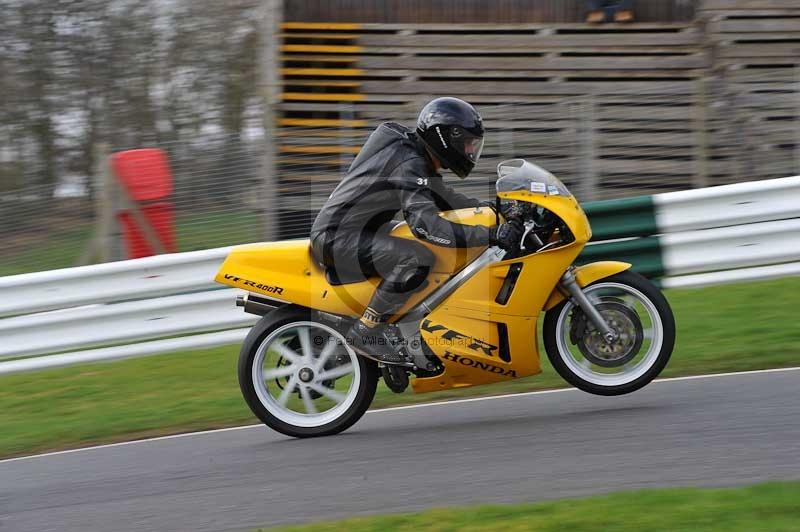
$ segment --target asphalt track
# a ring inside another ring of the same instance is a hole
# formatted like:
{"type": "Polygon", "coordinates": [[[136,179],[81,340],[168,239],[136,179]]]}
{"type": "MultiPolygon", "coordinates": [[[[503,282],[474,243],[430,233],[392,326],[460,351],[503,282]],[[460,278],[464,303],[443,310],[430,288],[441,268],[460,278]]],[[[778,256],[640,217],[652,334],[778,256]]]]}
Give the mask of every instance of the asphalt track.
{"type": "Polygon", "coordinates": [[[575,390],[521,395],[371,412],[347,433],[326,439],[292,440],[259,427],[187,435],[0,462],[0,531],[177,531],[242,530],[259,526],[337,518],[359,514],[409,511],[435,506],[490,502],[530,501],[657,486],[724,486],[800,477],[800,372],[791,370],[662,381],[630,396],[613,398],[591,396],[575,390]]]}

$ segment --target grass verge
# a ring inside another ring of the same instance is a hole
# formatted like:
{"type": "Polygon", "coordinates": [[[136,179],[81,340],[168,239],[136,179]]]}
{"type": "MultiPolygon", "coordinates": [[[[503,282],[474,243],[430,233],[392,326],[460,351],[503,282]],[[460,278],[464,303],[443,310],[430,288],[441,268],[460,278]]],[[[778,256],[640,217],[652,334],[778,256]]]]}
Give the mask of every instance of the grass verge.
{"type": "MultiPolygon", "coordinates": [[[[80,258],[89,245],[92,234],[92,225],[85,221],[78,223],[76,228],[58,229],[61,225],[57,219],[51,222],[52,231],[40,231],[25,237],[17,244],[0,257],[0,276],[14,275],[77,266],[80,258]]],[[[248,211],[230,211],[216,213],[184,214],[177,217],[175,227],[178,252],[201,250],[243,243],[261,241],[258,231],[259,226],[257,213],[248,211]]]]}
{"type": "MultiPolygon", "coordinates": [[[[99,443],[256,422],[241,399],[236,376],[238,345],[101,364],[93,364],[4,377],[0,377],[0,457],[99,443]]],[[[689,290],[671,290],[667,294],[677,318],[678,338],[673,358],[662,375],[673,376],[784,367],[800,365],[800,330],[794,322],[795,311],[800,305],[800,277],[782,280],[689,290]]],[[[486,386],[417,395],[409,391],[399,396],[380,386],[373,407],[379,407],[469,396],[501,394],[560,387],[566,385],[550,367],[543,353],[543,373],[538,376],[486,386]]]]}
{"type": "Polygon", "coordinates": [[[461,532],[501,530],[505,532],[528,531],[554,532],[564,530],[605,532],[609,530],[620,531],[746,531],[767,530],[775,532],[796,530],[800,516],[800,482],[762,484],[741,488],[709,489],[659,489],[615,493],[608,495],[531,504],[509,505],[497,505],[431,510],[420,513],[357,518],[342,521],[272,529],[276,532],[332,532],[342,530],[353,532],[406,531],[461,532]]]}

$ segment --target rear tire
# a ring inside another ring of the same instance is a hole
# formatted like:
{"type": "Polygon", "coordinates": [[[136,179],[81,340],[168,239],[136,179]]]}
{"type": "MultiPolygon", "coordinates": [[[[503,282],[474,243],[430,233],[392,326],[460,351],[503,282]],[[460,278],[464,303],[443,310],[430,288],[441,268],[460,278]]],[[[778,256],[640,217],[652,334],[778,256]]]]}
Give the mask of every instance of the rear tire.
{"type": "Polygon", "coordinates": [[[380,372],[376,363],[355,354],[338,331],[326,323],[313,319],[313,315],[308,309],[287,305],[266,315],[254,326],[243,343],[239,357],[238,374],[241,392],[252,412],[267,426],[288,436],[301,438],[332,435],[346,430],[361,418],[373,400],[380,372]],[[329,403],[334,404],[329,409],[320,411],[329,403]]]}
{"type": "Polygon", "coordinates": [[[547,312],[543,326],[544,343],[549,360],[560,376],[575,387],[592,394],[608,396],[627,394],[642,388],[658,376],[669,361],[674,345],[676,335],[674,317],[669,304],[659,289],[646,278],[632,271],[627,271],[599,280],[582,289],[591,299],[606,301],[606,308],[620,308],[625,312],[618,312],[617,317],[631,328],[636,340],[630,340],[630,353],[621,353],[618,359],[594,357],[585,343],[576,348],[570,347],[572,324],[566,325],[577,315],[573,312],[583,313],[569,300],[564,301],[547,312]],[[626,314],[637,308],[643,309],[641,321],[637,318],[626,320],[626,314]],[[650,326],[650,338],[642,328],[650,326]]]}

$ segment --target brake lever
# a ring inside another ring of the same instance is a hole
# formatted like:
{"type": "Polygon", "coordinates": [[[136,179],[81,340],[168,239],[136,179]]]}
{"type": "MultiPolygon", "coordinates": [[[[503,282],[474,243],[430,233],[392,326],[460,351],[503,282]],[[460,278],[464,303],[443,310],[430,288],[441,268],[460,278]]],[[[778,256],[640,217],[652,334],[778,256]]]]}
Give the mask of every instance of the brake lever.
{"type": "MultiPolygon", "coordinates": [[[[520,250],[525,252],[526,248],[525,245],[525,241],[528,236],[535,227],[536,226],[535,222],[529,222],[524,224],[526,229],[521,238],[520,243],[520,250]]],[[[543,246],[543,243],[539,237],[534,232],[533,236],[536,240],[539,247],[543,246]]]]}

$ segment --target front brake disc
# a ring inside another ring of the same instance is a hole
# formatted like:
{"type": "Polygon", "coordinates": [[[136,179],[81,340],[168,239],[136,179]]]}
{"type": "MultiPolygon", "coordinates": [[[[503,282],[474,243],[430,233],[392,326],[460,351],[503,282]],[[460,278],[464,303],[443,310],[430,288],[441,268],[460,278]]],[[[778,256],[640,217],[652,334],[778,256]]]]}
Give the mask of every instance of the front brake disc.
{"type": "Polygon", "coordinates": [[[617,339],[610,344],[588,319],[583,311],[578,308],[573,312],[570,336],[572,343],[576,345],[584,357],[592,363],[599,366],[610,368],[622,366],[636,357],[644,340],[643,328],[637,312],[623,301],[615,298],[607,298],[597,304],[596,308],[609,325],[617,334],[617,339]]]}

